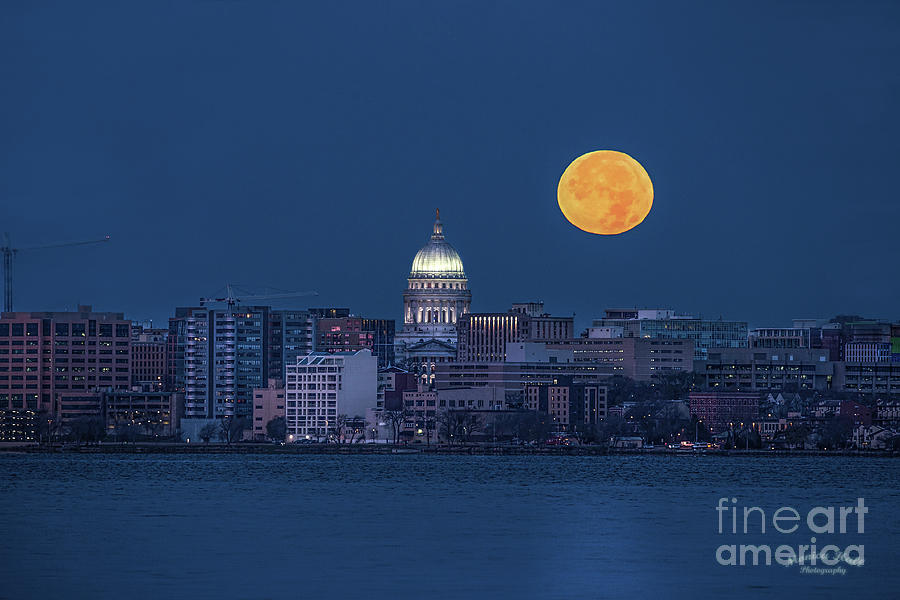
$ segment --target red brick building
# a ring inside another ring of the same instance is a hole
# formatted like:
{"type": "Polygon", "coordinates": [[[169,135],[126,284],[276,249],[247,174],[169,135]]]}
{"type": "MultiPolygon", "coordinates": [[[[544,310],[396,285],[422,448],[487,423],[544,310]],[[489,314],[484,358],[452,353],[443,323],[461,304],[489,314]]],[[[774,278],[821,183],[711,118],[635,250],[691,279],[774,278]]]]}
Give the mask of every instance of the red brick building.
{"type": "Polygon", "coordinates": [[[46,409],[55,415],[60,409],[58,395],[87,395],[99,388],[127,388],[131,382],[131,322],[125,319],[123,313],[93,312],[90,306],[79,306],[78,312],[13,312],[0,314],[0,408],[34,410],[46,409]]]}
{"type": "Polygon", "coordinates": [[[717,392],[694,392],[689,394],[690,412],[702,421],[712,433],[718,433],[728,429],[732,425],[736,427],[746,427],[757,421],[759,414],[759,394],[743,392],[717,392]]]}

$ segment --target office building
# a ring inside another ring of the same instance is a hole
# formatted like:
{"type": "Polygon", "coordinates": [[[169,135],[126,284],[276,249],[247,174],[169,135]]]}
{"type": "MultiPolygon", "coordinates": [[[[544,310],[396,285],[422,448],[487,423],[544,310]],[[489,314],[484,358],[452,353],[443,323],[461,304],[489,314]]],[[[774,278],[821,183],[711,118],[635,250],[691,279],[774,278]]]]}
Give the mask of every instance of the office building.
{"type": "Polygon", "coordinates": [[[790,328],[758,328],[754,329],[749,332],[749,344],[751,348],[778,349],[807,348],[811,348],[810,334],[810,329],[805,327],[794,327],[790,328]]]}
{"type": "Polygon", "coordinates": [[[607,365],[617,374],[639,381],[651,381],[660,376],[676,373],[694,371],[694,341],[689,339],[641,338],[631,337],[583,337],[545,344],[548,350],[567,350],[572,352],[574,362],[607,365]]]}
{"type": "Polygon", "coordinates": [[[132,359],[131,382],[132,386],[145,387],[149,386],[158,391],[167,389],[168,362],[167,357],[168,344],[167,340],[168,330],[164,329],[153,329],[137,328],[132,327],[132,359]]]}
{"type": "Polygon", "coordinates": [[[900,395],[900,363],[890,362],[835,362],[834,386],[836,390],[879,397],[896,396],[900,395]]]}
{"type": "Polygon", "coordinates": [[[686,315],[680,315],[669,309],[606,309],[604,318],[593,320],[593,327],[622,327],[624,337],[671,339],[685,339],[694,341],[694,360],[705,360],[708,350],[727,348],[748,348],[748,327],[745,321],[712,320],[686,315]]]}
{"type": "MultiPolygon", "coordinates": [[[[116,435],[126,428],[133,428],[133,433],[150,438],[166,438],[174,436],[178,427],[180,416],[180,409],[183,399],[179,393],[152,390],[101,390],[99,394],[100,411],[108,436],[116,435]]],[[[82,397],[82,409],[91,412],[91,402],[82,397]]],[[[74,398],[68,409],[74,411],[74,398]]],[[[73,416],[71,411],[68,416],[73,416]]]]}
{"type": "Polygon", "coordinates": [[[707,360],[695,362],[695,372],[702,377],[703,382],[708,389],[742,391],[761,390],[780,390],[787,389],[824,391],[831,388],[836,364],[828,360],[829,351],[825,349],[774,349],[751,348],[747,349],[722,349],[709,352],[707,360]]]}
{"type": "Polygon", "coordinates": [[[131,382],[131,322],[125,319],[123,313],[107,312],[94,312],[90,306],[79,306],[75,312],[19,312],[3,313],[0,317],[0,408],[38,411],[42,409],[55,414],[59,411],[58,396],[65,393],[79,394],[92,392],[100,387],[128,387],[131,382]]]}
{"type": "Polygon", "coordinates": [[[535,383],[527,384],[524,389],[525,407],[529,410],[545,413],[551,418],[556,430],[562,432],[578,432],[582,426],[595,425],[606,418],[606,386],[595,383],[586,383],[569,376],[556,378],[548,383],[535,383]]]}
{"type": "Polygon", "coordinates": [[[461,316],[457,326],[458,330],[457,360],[471,362],[503,362],[507,360],[507,344],[522,342],[553,342],[571,338],[573,334],[573,317],[557,317],[542,313],[543,303],[514,304],[514,308],[505,313],[470,313],[461,316]]]}
{"type": "Polygon", "coordinates": [[[322,352],[349,352],[368,348],[378,359],[379,367],[383,368],[392,364],[394,360],[394,350],[395,324],[393,320],[375,319],[352,316],[332,317],[317,319],[315,326],[315,351],[322,352]]]}
{"type": "Polygon", "coordinates": [[[494,363],[452,362],[438,364],[435,374],[435,385],[438,391],[453,388],[497,387],[502,391],[503,405],[512,408],[520,408],[524,406],[524,387],[529,384],[540,383],[549,384],[561,377],[570,376],[586,383],[601,383],[615,373],[610,365],[590,363],[558,362],[512,363],[494,363]]]}
{"type": "Polygon", "coordinates": [[[844,348],[844,362],[871,363],[891,362],[891,342],[854,342],[845,343],[844,348]]]}

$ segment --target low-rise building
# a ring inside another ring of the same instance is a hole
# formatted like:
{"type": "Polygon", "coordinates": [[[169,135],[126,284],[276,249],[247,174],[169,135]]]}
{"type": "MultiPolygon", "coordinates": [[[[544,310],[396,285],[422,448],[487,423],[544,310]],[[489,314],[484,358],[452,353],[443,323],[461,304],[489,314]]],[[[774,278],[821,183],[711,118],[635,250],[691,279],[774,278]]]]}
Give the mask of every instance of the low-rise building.
{"type": "Polygon", "coordinates": [[[12,442],[33,443],[38,441],[37,424],[37,417],[35,412],[31,410],[17,409],[8,409],[3,406],[0,410],[0,442],[12,442]]]}
{"type": "Polygon", "coordinates": [[[510,408],[520,408],[524,406],[524,388],[526,384],[541,383],[549,384],[560,377],[571,376],[587,383],[599,383],[615,373],[609,364],[581,363],[533,362],[519,363],[492,363],[454,362],[437,364],[435,383],[436,389],[484,387],[496,387],[503,391],[504,405],[510,408]]]}
{"type": "Polygon", "coordinates": [[[251,430],[245,435],[251,439],[261,441],[268,438],[267,426],[269,422],[279,417],[284,418],[286,414],[285,409],[286,404],[285,387],[280,379],[269,379],[267,388],[258,388],[253,390],[253,418],[251,430]]]}
{"type": "Polygon", "coordinates": [[[576,432],[583,426],[596,424],[606,418],[606,386],[595,383],[583,383],[571,377],[560,377],[547,384],[527,384],[524,391],[526,408],[533,411],[545,413],[552,419],[557,431],[576,432]]]}
{"type": "Polygon", "coordinates": [[[689,402],[691,413],[697,416],[700,421],[705,423],[710,432],[716,434],[732,427],[749,427],[753,423],[758,421],[760,397],[758,393],[722,391],[694,392],[689,394],[689,402]]]}
{"type": "Polygon", "coordinates": [[[133,427],[136,434],[149,437],[166,438],[176,435],[180,418],[180,407],[183,403],[183,396],[179,393],[151,390],[104,390],[99,393],[100,408],[107,435],[114,435],[124,427],[133,427]]]}
{"type": "Polygon", "coordinates": [[[694,368],[694,341],[689,339],[671,339],[624,337],[602,338],[583,337],[555,342],[545,344],[548,350],[572,351],[574,362],[580,362],[608,365],[614,373],[639,381],[651,381],[657,376],[683,372],[691,372],[694,368]]]}
{"type": "Polygon", "coordinates": [[[900,395],[900,363],[886,362],[836,362],[834,375],[835,389],[847,392],[852,392],[882,397],[900,395]]]}
{"type": "Polygon", "coordinates": [[[703,377],[704,383],[708,389],[732,391],[781,390],[793,385],[799,390],[817,390],[822,391],[830,389],[834,372],[834,363],[828,361],[828,351],[824,349],[773,349],[751,348],[749,349],[725,349],[710,351],[706,360],[695,362],[694,370],[703,377]]]}

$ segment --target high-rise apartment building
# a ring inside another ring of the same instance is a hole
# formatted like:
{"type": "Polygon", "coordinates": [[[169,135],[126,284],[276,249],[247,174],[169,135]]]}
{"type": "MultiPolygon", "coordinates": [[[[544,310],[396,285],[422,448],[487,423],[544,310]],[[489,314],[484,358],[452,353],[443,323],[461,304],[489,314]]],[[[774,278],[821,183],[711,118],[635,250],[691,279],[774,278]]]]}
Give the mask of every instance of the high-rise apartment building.
{"type": "Polygon", "coordinates": [[[304,356],[315,349],[315,327],[316,317],[312,310],[270,310],[268,338],[269,344],[268,378],[284,381],[285,365],[295,364],[297,357],[304,356]]]}
{"type": "Polygon", "coordinates": [[[232,306],[227,308],[194,307],[177,309],[175,319],[170,321],[170,329],[182,337],[174,343],[176,355],[183,349],[183,366],[175,365],[176,387],[183,381],[185,402],[184,416],[190,418],[216,418],[226,416],[251,417],[253,389],[264,387],[269,375],[269,343],[268,339],[270,308],[261,306],[232,306]]]}

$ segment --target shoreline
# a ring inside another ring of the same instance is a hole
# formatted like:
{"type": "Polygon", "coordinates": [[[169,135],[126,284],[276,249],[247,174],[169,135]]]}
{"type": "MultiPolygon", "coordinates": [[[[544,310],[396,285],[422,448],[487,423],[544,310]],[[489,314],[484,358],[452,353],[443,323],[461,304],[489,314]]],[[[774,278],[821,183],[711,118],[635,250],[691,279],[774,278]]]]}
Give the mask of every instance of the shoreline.
{"type": "Polygon", "coordinates": [[[214,444],[150,443],[63,444],[49,445],[4,443],[0,444],[0,453],[33,454],[153,454],[186,455],[241,454],[270,455],[393,455],[424,454],[434,455],[543,456],[661,456],[679,457],[696,456],[787,457],[815,456],[820,457],[835,457],[900,458],[900,452],[873,450],[840,450],[836,451],[816,450],[720,450],[684,451],[661,448],[645,449],[616,449],[600,446],[536,447],[483,444],[427,446],[423,445],[359,444],[297,444],[285,445],[256,443],[214,444]]]}

